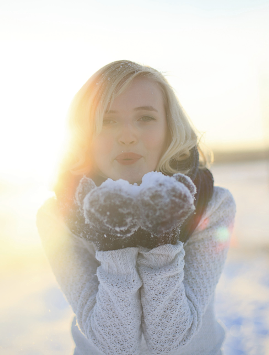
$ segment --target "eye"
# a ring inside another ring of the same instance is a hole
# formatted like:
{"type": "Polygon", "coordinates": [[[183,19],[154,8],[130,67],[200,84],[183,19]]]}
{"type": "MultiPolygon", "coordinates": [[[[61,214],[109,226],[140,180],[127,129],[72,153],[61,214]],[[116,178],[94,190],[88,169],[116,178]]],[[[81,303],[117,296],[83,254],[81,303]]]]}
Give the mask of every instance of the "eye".
{"type": "Polygon", "coordinates": [[[157,120],[153,117],[149,116],[144,116],[139,119],[139,120],[143,122],[148,122],[157,120]]]}
{"type": "Polygon", "coordinates": [[[116,123],[116,121],[112,119],[106,118],[107,119],[103,119],[103,126],[105,126],[112,125],[116,123]]]}

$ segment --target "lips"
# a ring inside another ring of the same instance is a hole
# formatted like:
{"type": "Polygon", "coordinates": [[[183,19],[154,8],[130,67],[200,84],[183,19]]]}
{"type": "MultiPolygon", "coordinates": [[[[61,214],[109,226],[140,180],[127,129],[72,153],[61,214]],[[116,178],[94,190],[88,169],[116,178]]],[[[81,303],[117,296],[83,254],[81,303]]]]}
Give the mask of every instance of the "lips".
{"type": "Polygon", "coordinates": [[[123,165],[129,165],[133,164],[139,160],[142,156],[138,154],[130,152],[125,152],[127,153],[123,153],[117,156],[115,159],[117,162],[123,165]]]}

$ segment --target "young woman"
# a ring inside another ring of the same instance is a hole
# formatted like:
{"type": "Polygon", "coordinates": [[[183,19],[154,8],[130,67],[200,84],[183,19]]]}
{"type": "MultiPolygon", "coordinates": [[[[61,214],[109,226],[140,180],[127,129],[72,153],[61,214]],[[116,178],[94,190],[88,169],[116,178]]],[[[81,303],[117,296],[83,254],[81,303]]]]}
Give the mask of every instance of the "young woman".
{"type": "Polygon", "coordinates": [[[168,82],[157,70],[128,61],[116,61],[102,68],[89,79],[76,95],[70,109],[71,138],[67,155],[62,166],[55,192],[57,198],[48,200],[37,214],[37,225],[47,255],[56,278],[75,315],[72,327],[72,333],[76,346],[74,354],[80,355],[93,354],[164,354],[215,355],[222,354],[221,349],[226,333],[214,315],[214,293],[225,263],[235,212],[235,202],[227,189],[213,186],[213,177],[200,158],[197,137],[168,82]]]}

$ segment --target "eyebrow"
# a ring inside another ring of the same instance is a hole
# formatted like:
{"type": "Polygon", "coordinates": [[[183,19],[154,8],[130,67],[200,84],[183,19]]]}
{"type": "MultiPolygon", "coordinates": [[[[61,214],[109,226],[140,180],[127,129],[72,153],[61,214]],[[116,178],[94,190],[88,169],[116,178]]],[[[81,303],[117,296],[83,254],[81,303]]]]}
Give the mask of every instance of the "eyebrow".
{"type": "MultiPolygon", "coordinates": [[[[149,111],[153,111],[157,112],[159,111],[152,106],[140,106],[142,107],[138,107],[134,108],[134,111],[138,111],[142,110],[149,111]]],[[[117,113],[117,111],[113,110],[108,110],[104,112],[107,114],[108,113],[117,113]]]]}

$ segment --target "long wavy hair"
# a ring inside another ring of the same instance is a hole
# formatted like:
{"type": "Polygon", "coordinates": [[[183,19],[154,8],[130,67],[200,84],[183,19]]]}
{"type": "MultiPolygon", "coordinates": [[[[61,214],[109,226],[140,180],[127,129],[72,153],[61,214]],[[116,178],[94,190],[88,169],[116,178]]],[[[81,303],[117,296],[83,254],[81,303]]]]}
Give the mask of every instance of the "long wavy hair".
{"type": "MultiPolygon", "coordinates": [[[[170,175],[178,172],[185,173],[189,171],[176,171],[171,165],[172,160],[182,161],[188,158],[191,150],[194,146],[198,146],[198,139],[194,128],[179,102],[172,88],[164,76],[158,71],[150,67],[126,60],[121,60],[109,64],[103,67],[94,74],[82,87],[75,96],[70,106],[69,113],[69,139],[66,151],[59,169],[58,180],[55,186],[55,192],[63,189],[63,185],[67,183],[71,185],[72,175],[76,181],[79,176],[86,175],[90,176],[94,170],[94,166],[92,156],[92,141],[94,136],[99,134],[102,128],[103,118],[105,112],[113,102],[114,99],[123,92],[134,79],[139,77],[146,78],[156,83],[162,91],[169,135],[167,147],[158,164],[156,170],[170,175]],[[68,182],[64,179],[69,176],[68,182]]],[[[200,149],[200,154],[203,158],[202,166],[206,164],[205,157],[200,149]]]]}

